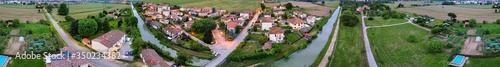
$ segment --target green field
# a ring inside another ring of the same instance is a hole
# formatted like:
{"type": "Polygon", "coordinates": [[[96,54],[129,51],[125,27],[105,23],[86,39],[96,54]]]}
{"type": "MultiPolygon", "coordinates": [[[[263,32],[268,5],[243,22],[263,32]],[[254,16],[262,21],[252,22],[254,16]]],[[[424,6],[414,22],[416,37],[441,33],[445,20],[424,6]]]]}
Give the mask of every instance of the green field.
{"type": "Polygon", "coordinates": [[[371,28],[367,30],[369,38],[370,38],[371,48],[374,49],[374,55],[378,65],[382,67],[392,67],[390,66],[403,67],[413,66],[420,67],[442,67],[448,65],[447,59],[452,54],[446,53],[439,53],[431,54],[427,52],[423,46],[428,40],[425,39],[425,36],[429,34],[429,32],[425,30],[415,26],[411,24],[405,24],[401,25],[395,26],[376,28],[371,28]],[[416,36],[417,43],[411,43],[405,40],[411,35],[416,36]]]}
{"type": "Polygon", "coordinates": [[[259,8],[259,3],[261,3],[261,1],[259,0],[204,0],[206,1],[202,1],[191,3],[179,5],[182,7],[197,7],[201,8],[206,7],[213,7],[217,9],[217,10],[222,9],[220,10],[236,11],[234,10],[242,11],[246,11],[255,10],[258,6],[259,8]]]}
{"type": "Polygon", "coordinates": [[[338,1],[333,1],[335,2],[327,2],[326,1],[325,6],[332,8],[338,8],[336,7],[340,4],[339,3],[338,1]]]}
{"type": "Polygon", "coordinates": [[[36,9],[35,6],[36,5],[24,5],[10,4],[0,4],[0,7],[5,7],[12,8],[16,8],[29,9],[36,9]]]}
{"type": "Polygon", "coordinates": [[[484,58],[473,58],[469,57],[469,62],[471,63],[467,63],[463,66],[468,67],[491,67],[500,66],[500,64],[498,64],[500,61],[500,57],[484,58]]]}
{"type": "Polygon", "coordinates": [[[8,67],[44,67],[46,66],[44,60],[43,62],[43,58],[41,59],[16,59],[12,58],[11,61],[12,62],[14,62],[9,64],[8,63],[8,67]]]}
{"type": "Polygon", "coordinates": [[[385,20],[380,17],[374,17],[373,16],[374,20],[369,20],[366,18],[365,17],[366,25],[367,26],[378,26],[382,25],[395,24],[399,23],[408,22],[406,19],[391,19],[393,18],[385,20]]]}
{"type": "Polygon", "coordinates": [[[451,5],[454,6],[466,8],[471,8],[484,9],[493,9],[492,6],[493,5],[451,5]]]}
{"type": "MultiPolygon", "coordinates": [[[[422,1],[412,1],[408,2],[400,2],[388,3],[384,3],[387,5],[391,8],[393,8],[393,9],[397,7],[400,3],[404,5],[405,8],[409,8],[412,7],[411,4],[424,4],[424,2],[422,1]]],[[[437,5],[435,4],[439,5],[442,3],[440,2],[436,2],[432,3],[427,3],[425,4],[437,5]]]]}
{"type": "Polygon", "coordinates": [[[31,24],[20,24],[22,25],[18,28],[25,29],[31,29],[33,32],[33,34],[38,34],[47,33],[51,33],[51,32],[50,28],[52,27],[45,25],[41,24],[37,24],[33,23],[31,24]]]}
{"type": "MultiPolygon", "coordinates": [[[[97,14],[104,11],[102,10],[105,10],[109,12],[114,11],[112,10],[127,8],[131,8],[130,5],[124,4],[112,4],[94,3],[88,3],[84,4],[80,4],[68,5],[69,11],[69,15],[76,19],[84,18],[90,15],[99,15],[97,14]]],[[[65,20],[64,17],[65,16],[57,15],[57,8],[54,8],[52,14],[52,16],[54,16],[56,20],[63,21],[65,20]]]]}
{"type": "Polygon", "coordinates": [[[148,2],[159,3],[167,3],[171,5],[180,5],[189,3],[193,3],[202,1],[204,0],[144,0],[144,2],[148,2]]]}
{"type": "Polygon", "coordinates": [[[368,67],[368,65],[366,57],[365,49],[363,41],[362,32],[361,23],[357,23],[359,24],[354,27],[349,27],[342,25],[338,25],[340,26],[339,28],[338,35],[339,35],[337,39],[338,39],[335,45],[335,49],[336,48],[333,54],[334,55],[333,60],[334,61],[330,62],[332,66],[330,67],[368,67]]]}

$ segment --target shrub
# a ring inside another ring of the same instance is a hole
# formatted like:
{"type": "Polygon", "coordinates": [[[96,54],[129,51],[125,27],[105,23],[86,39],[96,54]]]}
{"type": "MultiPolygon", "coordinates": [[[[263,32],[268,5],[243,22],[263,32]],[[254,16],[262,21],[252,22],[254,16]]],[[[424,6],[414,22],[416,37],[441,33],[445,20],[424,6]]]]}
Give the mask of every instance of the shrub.
{"type": "Polygon", "coordinates": [[[488,22],[483,20],[483,24],[487,24],[488,22]]]}
{"type": "Polygon", "coordinates": [[[384,21],[385,20],[390,19],[390,16],[383,16],[384,21]]]}
{"type": "Polygon", "coordinates": [[[374,20],[374,18],[373,17],[369,17],[368,20],[374,20]]]}
{"type": "Polygon", "coordinates": [[[344,26],[354,27],[355,26],[360,22],[359,18],[357,16],[348,14],[345,14],[340,17],[340,22],[342,22],[344,26]]]}
{"type": "Polygon", "coordinates": [[[435,40],[431,41],[424,45],[425,49],[426,48],[429,53],[439,53],[443,51],[444,45],[441,41],[440,41],[435,40]]]}
{"type": "Polygon", "coordinates": [[[410,35],[407,39],[408,42],[412,43],[416,43],[417,41],[416,42],[416,37],[414,35],[410,35]]]}
{"type": "Polygon", "coordinates": [[[498,19],[494,22],[497,24],[500,24],[500,19],[498,19]]]}
{"type": "Polygon", "coordinates": [[[453,48],[453,44],[452,43],[448,43],[446,46],[446,48],[453,48]]]}

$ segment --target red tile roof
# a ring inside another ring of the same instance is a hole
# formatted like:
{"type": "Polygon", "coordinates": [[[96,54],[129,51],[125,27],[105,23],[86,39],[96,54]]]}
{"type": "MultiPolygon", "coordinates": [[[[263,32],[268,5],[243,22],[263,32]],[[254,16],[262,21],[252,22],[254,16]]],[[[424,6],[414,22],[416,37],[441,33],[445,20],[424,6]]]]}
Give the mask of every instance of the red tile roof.
{"type": "Polygon", "coordinates": [[[172,26],[168,26],[170,27],[166,27],[162,30],[167,31],[174,34],[182,32],[182,30],[183,29],[172,26]]]}
{"type": "Polygon", "coordinates": [[[293,24],[297,24],[304,23],[304,21],[302,19],[298,18],[290,18],[292,19],[288,19],[287,21],[293,24]]]}
{"type": "Polygon", "coordinates": [[[145,49],[141,51],[142,58],[146,64],[147,65],[150,67],[170,67],[170,65],[166,64],[166,63],[159,55],[155,50],[151,49],[145,49]]]}
{"type": "Polygon", "coordinates": [[[190,28],[194,22],[195,21],[186,21],[188,22],[184,22],[185,27],[189,27],[190,28]]]}
{"type": "Polygon", "coordinates": [[[84,44],[87,44],[91,42],[91,41],[86,38],[83,38],[82,41],[84,44]]]}
{"type": "Polygon", "coordinates": [[[283,34],[284,32],[281,28],[277,27],[271,27],[269,30],[269,34],[283,34]]]}
{"type": "Polygon", "coordinates": [[[113,45],[117,43],[120,39],[126,35],[125,33],[118,30],[112,30],[106,33],[107,34],[102,35],[99,37],[92,40],[93,41],[98,42],[109,48],[109,47],[113,47],[113,45]]]}
{"type": "Polygon", "coordinates": [[[230,22],[226,25],[230,28],[236,28],[237,25],[238,27],[239,22],[235,21],[232,21],[230,22]]]}
{"type": "MultiPolygon", "coordinates": [[[[58,60],[51,60],[51,63],[46,65],[50,65],[50,67],[78,67],[78,66],[90,63],[91,62],[87,59],[74,59],[66,57],[66,59],[58,60]]],[[[76,51],[71,48],[67,47],[59,49],[62,51],[69,51],[71,53],[75,53],[76,51]]]]}
{"type": "Polygon", "coordinates": [[[261,19],[261,23],[264,22],[274,22],[274,18],[272,17],[262,17],[261,19]]]}
{"type": "Polygon", "coordinates": [[[224,15],[224,16],[220,18],[223,20],[228,20],[237,18],[237,16],[235,15],[224,15]]]}
{"type": "Polygon", "coordinates": [[[311,19],[309,20],[315,19],[314,16],[307,16],[307,19],[311,19]]]}

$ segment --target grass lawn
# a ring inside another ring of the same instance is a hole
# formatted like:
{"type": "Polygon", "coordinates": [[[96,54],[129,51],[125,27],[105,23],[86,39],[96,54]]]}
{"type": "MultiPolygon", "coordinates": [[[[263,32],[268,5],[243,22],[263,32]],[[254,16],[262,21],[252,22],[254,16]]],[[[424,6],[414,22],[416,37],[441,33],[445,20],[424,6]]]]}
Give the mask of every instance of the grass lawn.
{"type": "Polygon", "coordinates": [[[500,25],[498,24],[493,24],[491,23],[487,24],[477,23],[476,29],[486,29],[490,31],[490,34],[500,34],[500,27],[499,29],[500,25]]]}
{"type": "Polygon", "coordinates": [[[458,4],[460,5],[451,5],[454,6],[466,8],[471,8],[484,9],[492,9],[493,11],[492,5],[462,5],[458,4]]]}
{"type": "MultiPolygon", "coordinates": [[[[424,1],[411,1],[409,2],[399,2],[389,3],[385,3],[385,5],[389,6],[389,7],[394,9],[395,8],[400,4],[400,3],[404,5],[405,9],[406,8],[414,7],[410,5],[413,4],[424,4],[424,1]]],[[[431,6],[434,5],[439,4],[440,6],[441,2],[435,2],[433,3],[425,3],[427,4],[431,4],[431,6]]]]}
{"type": "Polygon", "coordinates": [[[34,23],[28,24],[24,24],[24,23],[20,25],[22,26],[18,28],[31,29],[33,32],[33,34],[50,33],[51,33],[51,28],[50,30],[51,27],[46,25],[34,23]]]}
{"type": "Polygon", "coordinates": [[[167,3],[173,5],[180,5],[185,4],[199,2],[204,0],[144,0],[144,2],[148,2],[159,3],[167,3]]]}
{"type": "Polygon", "coordinates": [[[285,37],[287,42],[293,42],[297,41],[300,37],[300,35],[296,33],[285,33],[285,37]]]}
{"type": "Polygon", "coordinates": [[[15,8],[28,9],[36,9],[35,6],[37,5],[25,5],[11,4],[1,4],[0,7],[6,7],[11,8],[15,8]]]}
{"type": "Polygon", "coordinates": [[[331,2],[327,2],[326,1],[325,6],[332,8],[338,8],[336,7],[340,4],[339,3],[338,1],[335,1],[331,2]]]}
{"type": "Polygon", "coordinates": [[[334,54],[333,52],[334,57],[333,58],[333,62],[329,62],[332,66],[330,67],[367,67],[368,65],[366,57],[365,50],[363,42],[362,32],[361,23],[357,23],[359,24],[354,27],[349,27],[342,25],[338,25],[340,26],[339,28],[337,41],[335,45],[336,48],[334,54]]]}
{"type": "MultiPolygon", "coordinates": [[[[68,5],[69,9],[69,15],[76,19],[84,18],[90,15],[97,15],[104,10],[108,11],[109,12],[114,11],[112,10],[127,8],[131,8],[130,5],[124,4],[112,4],[94,3],[87,3],[83,4],[78,4],[68,5]]],[[[63,21],[65,20],[64,17],[65,16],[57,15],[57,8],[54,8],[52,14],[52,16],[54,16],[56,20],[63,21]]]]}
{"type": "Polygon", "coordinates": [[[44,67],[45,65],[45,61],[44,63],[43,59],[14,59],[14,58],[10,61],[13,63],[8,64],[8,67],[44,67]]]}
{"type": "Polygon", "coordinates": [[[213,7],[219,10],[219,9],[231,11],[239,10],[240,11],[249,11],[254,10],[259,7],[259,3],[261,3],[261,1],[259,0],[204,0],[206,1],[201,1],[192,3],[184,4],[183,4],[179,6],[186,7],[197,7],[201,8],[206,7],[213,7]]]}
{"type": "Polygon", "coordinates": [[[447,60],[451,54],[447,53],[441,53],[429,54],[423,46],[428,40],[425,39],[425,36],[429,34],[429,32],[425,30],[415,26],[411,24],[404,24],[402,25],[395,26],[376,28],[371,28],[367,30],[369,32],[368,35],[370,39],[371,47],[374,52],[375,59],[378,65],[382,67],[394,66],[399,67],[413,66],[420,67],[441,67],[446,66],[449,64],[447,60]],[[417,43],[411,43],[405,40],[411,35],[414,35],[417,39],[417,43]]]}
{"type": "Polygon", "coordinates": [[[466,67],[491,67],[500,66],[500,64],[498,64],[500,61],[500,57],[484,58],[473,58],[469,57],[469,63],[467,63],[463,66],[466,67]]]}
{"type": "Polygon", "coordinates": [[[408,22],[406,19],[393,19],[393,18],[385,20],[383,18],[379,17],[372,17],[375,19],[371,20],[367,20],[369,19],[365,18],[366,25],[369,26],[375,26],[386,25],[399,23],[408,22]]]}
{"type": "Polygon", "coordinates": [[[436,21],[428,23],[427,25],[431,27],[435,27],[434,26],[443,24],[443,20],[437,19],[434,20],[436,21]]]}

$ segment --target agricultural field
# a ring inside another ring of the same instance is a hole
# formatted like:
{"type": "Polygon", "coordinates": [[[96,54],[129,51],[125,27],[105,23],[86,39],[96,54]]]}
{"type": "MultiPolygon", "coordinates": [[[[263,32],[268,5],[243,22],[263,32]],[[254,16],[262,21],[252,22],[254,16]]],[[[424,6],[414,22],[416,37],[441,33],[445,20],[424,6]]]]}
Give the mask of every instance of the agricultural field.
{"type": "Polygon", "coordinates": [[[426,15],[434,17],[437,19],[450,19],[447,14],[451,12],[451,13],[455,13],[457,16],[457,20],[467,20],[472,18],[476,18],[477,21],[481,21],[485,20],[491,23],[500,17],[500,13],[494,13],[494,10],[492,9],[483,9],[467,8],[452,6],[444,6],[444,8],[441,6],[427,6],[425,7],[406,8],[399,8],[398,10],[406,12],[414,13],[422,15],[426,15]]]}
{"type": "Polygon", "coordinates": [[[492,6],[493,5],[462,5],[458,4],[460,5],[451,5],[453,6],[466,8],[470,8],[483,9],[493,9],[492,6]]]}
{"type": "Polygon", "coordinates": [[[39,10],[35,9],[34,10],[34,6],[35,5],[31,6],[33,9],[27,9],[29,6],[23,7],[25,6],[17,5],[0,5],[0,18],[1,16],[0,20],[10,20],[15,18],[19,18],[21,22],[21,23],[25,23],[25,21],[35,22],[41,19],[45,19],[45,15],[44,17],[43,13],[38,13],[38,11],[39,10]],[[22,7],[17,7],[17,6],[21,6],[22,7]]]}
{"type": "Polygon", "coordinates": [[[0,7],[6,7],[11,8],[15,8],[28,9],[36,9],[35,6],[36,5],[25,5],[11,4],[0,4],[0,7]]]}
{"type": "Polygon", "coordinates": [[[219,10],[219,9],[223,10],[234,11],[252,11],[258,8],[261,1],[259,0],[206,0],[204,1],[200,1],[192,3],[182,4],[179,6],[184,7],[196,7],[200,8],[209,7],[214,7],[214,8],[219,10]]]}
{"type": "Polygon", "coordinates": [[[405,8],[411,8],[412,7],[411,4],[428,4],[435,5],[439,5],[442,3],[440,2],[429,3],[425,3],[422,1],[414,1],[410,2],[399,2],[389,3],[385,3],[385,5],[387,5],[391,8],[395,9],[400,3],[404,5],[405,8]]]}
{"type": "Polygon", "coordinates": [[[365,18],[366,26],[378,26],[383,25],[394,24],[408,22],[406,19],[393,19],[393,18],[385,20],[380,17],[372,17],[375,19],[371,20],[368,20],[368,18],[365,18]]]}
{"type": "Polygon", "coordinates": [[[430,33],[427,31],[411,24],[404,24],[402,25],[395,26],[376,28],[371,28],[367,30],[371,45],[374,50],[374,55],[378,65],[382,67],[393,66],[400,66],[404,67],[408,66],[427,67],[441,67],[446,66],[449,64],[447,60],[451,54],[447,53],[428,53],[423,46],[429,41],[425,37],[430,33]],[[415,36],[416,43],[407,42],[407,38],[411,36],[411,35],[415,36]]]}
{"type": "Polygon", "coordinates": [[[368,65],[366,56],[365,49],[363,41],[362,32],[361,23],[357,23],[359,24],[354,27],[350,27],[342,25],[338,25],[340,26],[339,28],[337,41],[335,45],[336,48],[333,54],[334,55],[333,60],[334,61],[330,62],[332,66],[330,67],[367,67],[368,65]]]}
{"type": "MultiPolygon", "coordinates": [[[[67,15],[71,16],[76,19],[84,18],[90,15],[98,15],[98,13],[103,12],[103,10],[110,12],[114,10],[126,8],[131,8],[130,5],[124,4],[112,4],[94,3],[86,3],[84,4],[68,4],[69,12],[69,14],[67,15]]],[[[57,8],[54,8],[52,14],[52,16],[54,16],[56,20],[63,21],[65,20],[64,17],[65,16],[57,15],[57,8]]]]}
{"type": "Polygon", "coordinates": [[[199,2],[204,0],[144,0],[144,2],[148,2],[159,3],[167,3],[171,5],[180,5],[185,4],[199,2]]]}
{"type": "Polygon", "coordinates": [[[339,7],[339,2],[338,1],[335,1],[331,2],[326,2],[324,5],[324,6],[332,8],[337,8],[338,5],[339,7]]]}
{"type": "MultiPolygon", "coordinates": [[[[337,8],[335,7],[338,6],[338,1],[337,3],[333,2],[329,2],[324,4],[327,6],[322,6],[314,4],[310,2],[290,2],[291,4],[295,6],[299,6],[301,8],[305,8],[305,12],[309,14],[320,16],[328,16],[332,14],[328,13],[331,11],[329,10],[333,10],[337,8]]],[[[273,7],[281,4],[282,5],[286,4],[287,3],[289,2],[282,2],[280,3],[266,3],[264,4],[268,7],[273,7]]]]}

